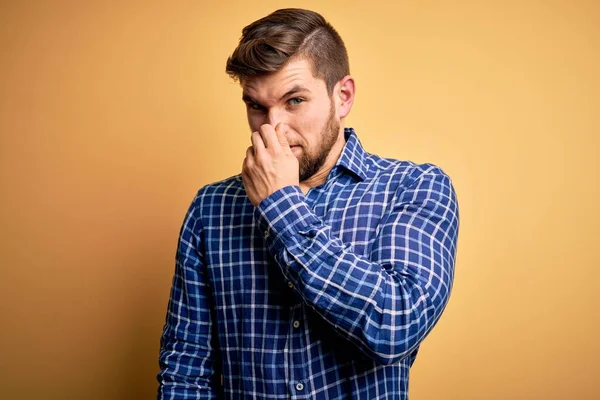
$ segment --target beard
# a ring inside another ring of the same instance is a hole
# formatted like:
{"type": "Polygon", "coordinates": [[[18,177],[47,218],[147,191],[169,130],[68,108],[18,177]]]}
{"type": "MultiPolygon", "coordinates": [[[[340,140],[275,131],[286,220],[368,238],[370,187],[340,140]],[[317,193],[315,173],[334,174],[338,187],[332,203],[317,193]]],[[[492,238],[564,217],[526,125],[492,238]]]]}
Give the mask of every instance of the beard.
{"type": "Polygon", "coordinates": [[[339,135],[340,124],[335,118],[335,112],[333,100],[332,98],[328,119],[319,136],[321,137],[321,142],[314,153],[304,152],[299,160],[299,181],[302,182],[307,180],[317,173],[324,164],[330,152],[337,140],[339,135]]]}

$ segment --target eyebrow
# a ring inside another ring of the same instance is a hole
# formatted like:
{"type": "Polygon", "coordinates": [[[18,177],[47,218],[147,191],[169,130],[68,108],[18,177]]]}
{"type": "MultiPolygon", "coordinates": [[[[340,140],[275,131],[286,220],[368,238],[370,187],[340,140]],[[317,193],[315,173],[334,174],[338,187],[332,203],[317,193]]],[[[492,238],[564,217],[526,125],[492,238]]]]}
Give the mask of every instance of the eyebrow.
{"type": "MultiPolygon", "coordinates": [[[[310,93],[311,91],[307,88],[296,85],[291,89],[283,95],[280,98],[280,100],[284,99],[298,93],[306,92],[310,93]]],[[[244,91],[242,98],[243,101],[247,103],[252,103],[260,105],[256,100],[246,93],[244,91]]]]}

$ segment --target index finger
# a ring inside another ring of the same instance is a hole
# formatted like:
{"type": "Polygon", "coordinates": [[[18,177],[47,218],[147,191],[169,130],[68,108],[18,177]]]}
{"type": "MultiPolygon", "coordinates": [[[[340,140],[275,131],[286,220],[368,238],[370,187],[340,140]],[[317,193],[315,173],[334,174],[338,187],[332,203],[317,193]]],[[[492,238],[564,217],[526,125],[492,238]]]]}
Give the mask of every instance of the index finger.
{"type": "Polygon", "coordinates": [[[279,147],[279,141],[277,135],[273,126],[268,124],[263,124],[258,130],[263,140],[265,147],[276,151],[279,147]]]}
{"type": "Polygon", "coordinates": [[[275,130],[278,140],[281,146],[286,150],[291,150],[291,148],[288,142],[286,134],[287,133],[289,128],[288,128],[287,124],[281,122],[276,126],[275,130]]]}

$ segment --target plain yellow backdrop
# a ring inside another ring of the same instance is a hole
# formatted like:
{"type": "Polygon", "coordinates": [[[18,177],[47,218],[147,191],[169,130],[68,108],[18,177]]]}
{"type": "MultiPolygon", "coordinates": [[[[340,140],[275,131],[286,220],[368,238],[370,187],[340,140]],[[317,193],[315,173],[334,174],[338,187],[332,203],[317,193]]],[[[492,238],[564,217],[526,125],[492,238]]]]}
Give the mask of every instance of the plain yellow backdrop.
{"type": "Polygon", "coordinates": [[[546,399],[598,399],[600,245],[599,188],[600,3],[596,1],[282,1],[79,2],[41,1],[1,1],[0,6],[0,129],[1,136],[0,279],[0,396],[4,399],[139,399],[155,397],[158,346],[172,277],[177,236],[185,212],[198,187],[238,173],[250,139],[239,87],[224,74],[225,63],[246,24],[280,7],[297,6],[321,11],[340,32],[348,48],[358,95],[347,125],[354,126],[368,151],[388,157],[439,164],[453,179],[460,202],[461,222],[455,284],[447,311],[426,341],[411,373],[411,400],[546,399]]]}

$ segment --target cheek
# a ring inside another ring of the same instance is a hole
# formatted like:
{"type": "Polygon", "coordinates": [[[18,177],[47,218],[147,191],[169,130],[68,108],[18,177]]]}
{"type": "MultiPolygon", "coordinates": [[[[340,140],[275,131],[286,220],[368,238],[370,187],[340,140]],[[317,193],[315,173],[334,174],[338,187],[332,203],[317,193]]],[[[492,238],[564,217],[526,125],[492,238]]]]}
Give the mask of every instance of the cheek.
{"type": "Polygon", "coordinates": [[[312,147],[319,141],[322,130],[326,121],[320,113],[314,111],[311,113],[306,113],[301,116],[297,116],[295,124],[291,125],[306,144],[312,147]]]}
{"type": "Polygon", "coordinates": [[[305,146],[311,144],[312,139],[312,130],[310,121],[308,121],[302,118],[294,117],[296,118],[291,118],[287,121],[290,131],[288,134],[288,138],[305,146]]]}

